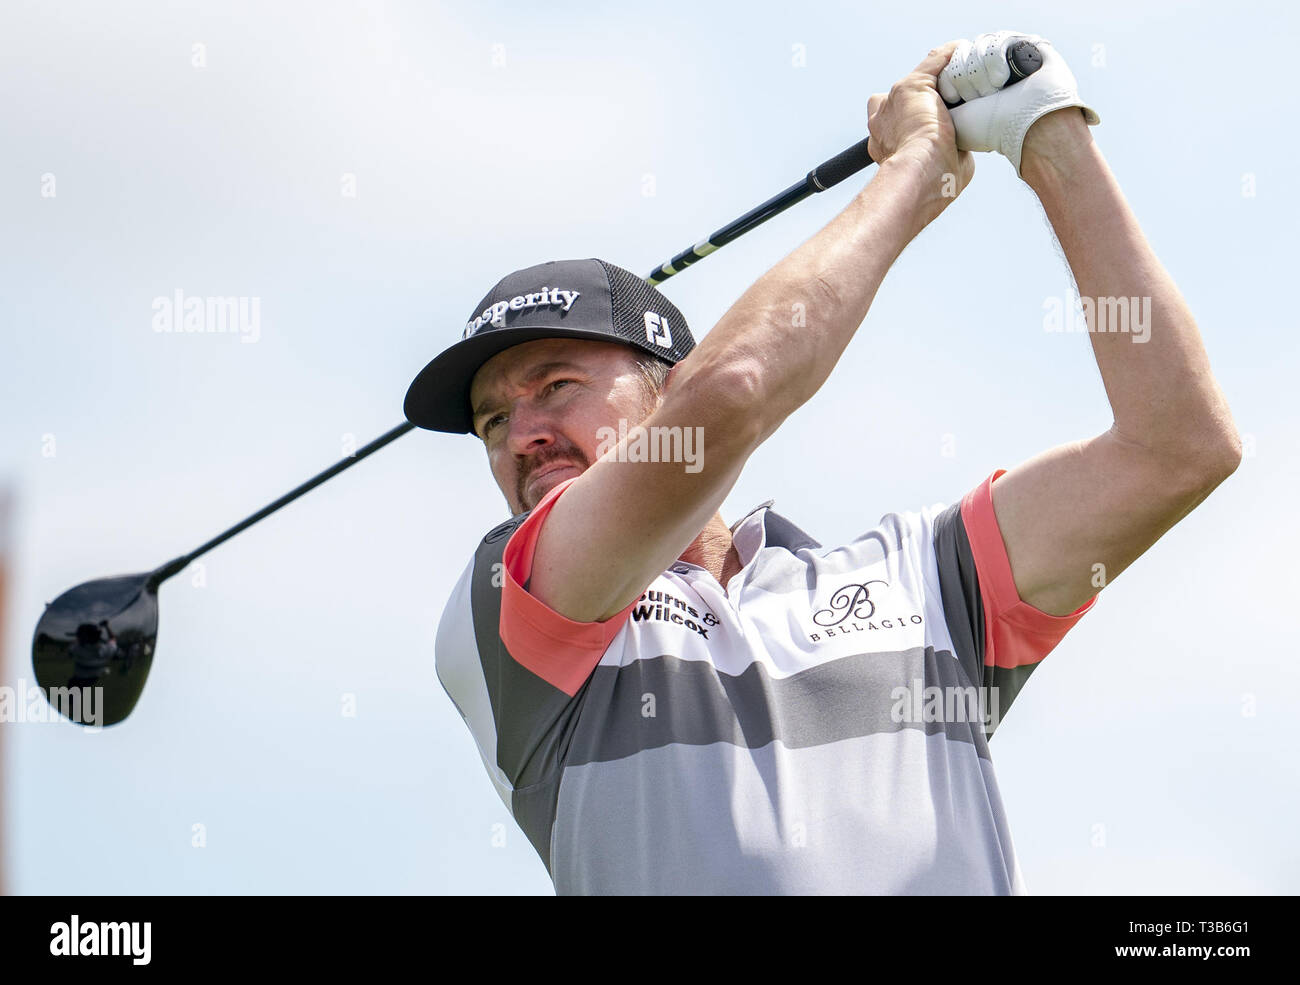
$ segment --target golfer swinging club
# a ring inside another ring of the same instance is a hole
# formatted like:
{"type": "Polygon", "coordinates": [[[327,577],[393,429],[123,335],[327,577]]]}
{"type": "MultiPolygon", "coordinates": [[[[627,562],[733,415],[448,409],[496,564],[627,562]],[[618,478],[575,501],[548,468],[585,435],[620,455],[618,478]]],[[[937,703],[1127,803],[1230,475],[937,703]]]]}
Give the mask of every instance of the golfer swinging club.
{"type": "Polygon", "coordinates": [[[1238,467],[1241,444],[1188,307],[1152,252],[1090,132],[1100,117],[1080,99],[1073,74],[1046,40],[1001,31],[934,49],[888,92],[869,97],[869,149],[880,170],[842,213],[750,287],[697,346],[680,311],[636,275],[599,259],[556,261],[510,273],[485,295],[458,341],[424,368],[406,396],[407,419],[424,429],[477,435],[514,517],[486,534],[447,603],[436,637],[436,672],[473,734],[492,783],[545,864],[558,894],[1019,894],[1026,893],[990,757],[991,717],[918,714],[917,686],[980,696],[1003,715],[1030,673],[1095,602],[1098,563],[1109,583],[1238,467]],[[1050,449],[1011,470],[997,469],[955,504],[887,515],[852,542],[825,548],[765,502],[730,526],[718,511],[752,453],[828,380],[895,258],[971,181],[974,150],[1001,152],[1040,199],[1083,298],[1150,298],[1150,328],[1143,342],[1092,321],[1090,339],[1115,421],[1105,434],[1050,449]],[[694,467],[633,451],[644,435],[701,435],[703,455],[694,467]],[[1027,37],[1041,49],[1038,73],[1007,87],[1006,46],[1027,37]],[[805,305],[804,325],[791,327],[794,303],[805,305]]]}

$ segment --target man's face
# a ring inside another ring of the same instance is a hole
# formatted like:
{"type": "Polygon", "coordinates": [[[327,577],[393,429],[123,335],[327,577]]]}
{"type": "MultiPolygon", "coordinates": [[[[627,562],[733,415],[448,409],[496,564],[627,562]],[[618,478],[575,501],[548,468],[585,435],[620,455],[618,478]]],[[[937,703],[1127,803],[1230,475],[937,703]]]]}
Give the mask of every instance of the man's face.
{"type": "Polygon", "coordinates": [[[470,392],[474,431],[485,444],[493,476],[514,515],[532,509],[553,486],[584,471],[596,460],[600,427],[617,428],[621,418],[629,428],[645,419],[654,408],[636,366],[636,351],[622,344],[575,339],[542,339],[516,345],[496,355],[479,369],[473,380],[470,392]]]}

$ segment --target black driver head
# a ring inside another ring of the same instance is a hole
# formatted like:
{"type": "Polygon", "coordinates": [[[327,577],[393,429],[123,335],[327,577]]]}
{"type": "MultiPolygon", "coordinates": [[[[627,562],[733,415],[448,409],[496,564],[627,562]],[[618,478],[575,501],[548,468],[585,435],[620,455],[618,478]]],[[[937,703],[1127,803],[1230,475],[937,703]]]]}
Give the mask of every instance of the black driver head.
{"type": "Polygon", "coordinates": [[[72,588],[47,605],[37,625],[32,645],[32,662],[36,679],[50,705],[76,724],[99,726],[117,724],[134,709],[148,675],[156,645],[158,613],[156,573],[144,573],[89,581],[72,588]]]}

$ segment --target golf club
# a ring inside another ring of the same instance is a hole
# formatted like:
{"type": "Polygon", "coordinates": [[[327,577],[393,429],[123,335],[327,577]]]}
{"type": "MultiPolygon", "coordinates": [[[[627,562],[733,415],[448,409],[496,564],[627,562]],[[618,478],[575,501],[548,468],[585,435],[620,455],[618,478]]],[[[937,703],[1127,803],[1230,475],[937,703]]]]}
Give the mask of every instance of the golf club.
{"type": "Polygon", "coordinates": [[[98,579],[80,584],[48,603],[36,627],[32,650],[33,670],[49,704],[76,724],[111,725],[121,721],[133,710],[145,683],[155,650],[158,626],[157,587],[207,552],[413,429],[413,425],[405,421],[199,547],[149,572],[98,579]],[[102,687],[96,707],[85,687],[102,687]]]}
{"type": "MultiPolygon", "coordinates": [[[[33,670],[48,703],[76,724],[113,725],[128,717],[140,697],[156,650],[158,626],[158,587],[199,557],[415,428],[405,421],[194,550],[149,572],[98,579],[79,584],[48,603],[36,626],[32,647],[33,670]],[[97,709],[85,688],[101,688],[97,709]]],[[[659,284],[813,194],[827,190],[875,162],[868,153],[868,139],[863,139],[809,171],[806,177],[664,263],[643,278],[652,285],[659,284]]],[[[1038,70],[1043,59],[1031,42],[1021,40],[1008,48],[1007,59],[1011,72],[1009,86],[1038,70]]]]}
{"type": "MultiPolygon", "coordinates": [[[[810,171],[804,180],[793,185],[711,235],[700,243],[678,254],[644,278],[650,285],[656,285],[811,195],[828,189],[873,163],[868,151],[868,139],[863,139],[810,171]]],[[[1031,42],[1022,40],[1010,46],[1006,54],[1010,77],[1004,88],[1020,81],[1043,66],[1041,53],[1031,42]]],[[[944,100],[950,110],[962,104],[962,100],[950,103],[944,100]]]]}

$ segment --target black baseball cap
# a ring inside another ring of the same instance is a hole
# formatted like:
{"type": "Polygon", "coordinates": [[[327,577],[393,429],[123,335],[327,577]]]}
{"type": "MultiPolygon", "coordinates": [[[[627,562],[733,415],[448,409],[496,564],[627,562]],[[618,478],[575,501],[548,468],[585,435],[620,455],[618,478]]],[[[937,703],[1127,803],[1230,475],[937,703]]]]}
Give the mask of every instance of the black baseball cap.
{"type": "Polygon", "coordinates": [[[474,433],[469,394],[476,371],[496,354],[515,345],[543,338],[572,338],[624,343],[674,365],[696,346],[684,316],[662,293],[628,270],[596,258],[550,261],[516,271],[496,283],[471,314],[460,339],[429,362],[410,385],[403,404],[406,419],[419,428],[452,433],[474,433]]]}

